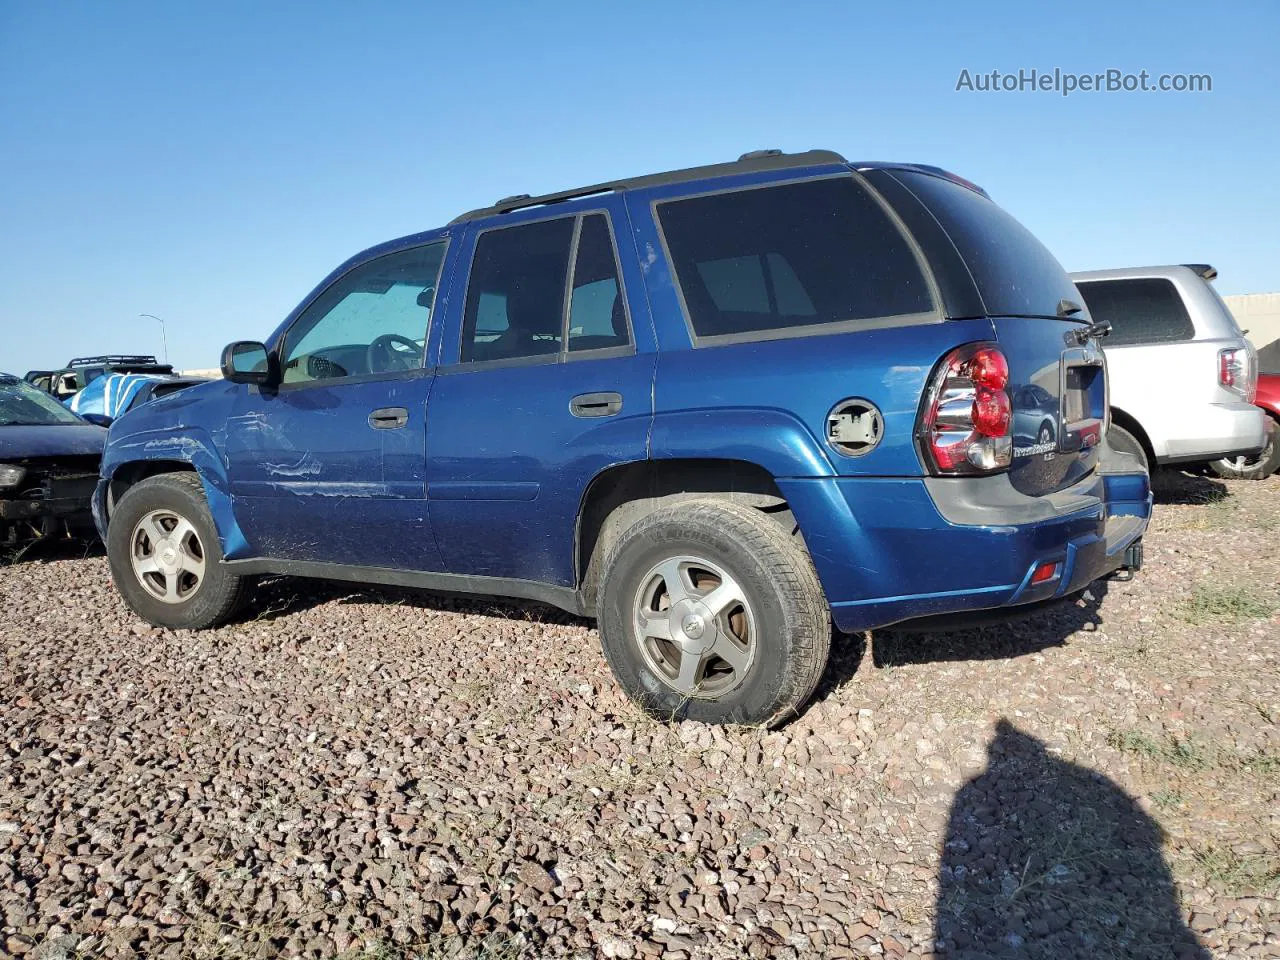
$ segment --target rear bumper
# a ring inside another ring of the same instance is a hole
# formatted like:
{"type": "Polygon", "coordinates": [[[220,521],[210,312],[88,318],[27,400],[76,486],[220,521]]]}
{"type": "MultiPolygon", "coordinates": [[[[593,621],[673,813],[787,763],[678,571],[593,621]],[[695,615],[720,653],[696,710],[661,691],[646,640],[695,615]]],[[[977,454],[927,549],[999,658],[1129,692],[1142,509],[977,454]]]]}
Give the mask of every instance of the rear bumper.
{"type": "MultiPolygon", "coordinates": [[[[966,522],[957,522],[954,502],[940,508],[929,488],[937,482],[923,479],[831,479],[780,481],[779,485],[795,513],[827,595],[836,625],[846,633],[875,628],[910,619],[1037,602],[1074,593],[1098,578],[1126,566],[1126,552],[1144,533],[1151,513],[1150,485],[1146,472],[1098,473],[1053,497],[1024,498],[1019,512],[1004,491],[980,500],[965,497],[958,511],[966,522]],[[1054,564],[1054,574],[1044,582],[1031,584],[1032,574],[1043,564],[1054,564]]],[[[1002,490],[999,477],[981,478],[985,489],[1002,490]]]]}
{"type": "Polygon", "coordinates": [[[1160,432],[1166,434],[1162,449],[1156,447],[1156,460],[1162,464],[1200,462],[1227,457],[1255,455],[1265,444],[1267,416],[1262,409],[1242,401],[1235,403],[1211,403],[1197,407],[1194,416],[1179,416],[1176,422],[1165,424],[1153,424],[1150,433],[1160,432]]]}

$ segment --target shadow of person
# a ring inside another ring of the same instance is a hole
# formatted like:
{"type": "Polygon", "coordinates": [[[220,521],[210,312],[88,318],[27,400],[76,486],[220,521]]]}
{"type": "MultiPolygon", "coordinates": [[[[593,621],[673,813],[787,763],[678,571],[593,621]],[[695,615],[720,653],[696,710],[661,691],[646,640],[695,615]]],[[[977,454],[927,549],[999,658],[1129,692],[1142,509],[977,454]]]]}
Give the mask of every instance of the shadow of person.
{"type": "Polygon", "coordinates": [[[1208,960],[1209,955],[1183,923],[1170,870],[1161,855],[1162,829],[1116,784],[1096,772],[1052,756],[1043,743],[1002,719],[988,748],[988,769],[962,787],[953,801],[942,860],[935,926],[938,953],[949,958],[1132,958],[1208,960]]]}

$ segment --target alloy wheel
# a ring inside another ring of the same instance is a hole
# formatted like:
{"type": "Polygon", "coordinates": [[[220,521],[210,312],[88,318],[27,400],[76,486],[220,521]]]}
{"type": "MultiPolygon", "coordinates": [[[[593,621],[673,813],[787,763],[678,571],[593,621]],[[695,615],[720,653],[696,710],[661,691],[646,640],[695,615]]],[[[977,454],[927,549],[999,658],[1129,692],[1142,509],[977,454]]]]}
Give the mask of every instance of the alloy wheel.
{"type": "Polygon", "coordinates": [[[756,654],[756,620],[743,587],[719,564],[694,556],[674,556],[655,565],[642,579],[633,604],[633,634],[645,662],[663,683],[685,696],[700,699],[716,699],[734,690],[745,681],[756,654]]]}
{"type": "Polygon", "coordinates": [[[155,598],[165,603],[176,604],[190,599],[199,589],[205,575],[206,555],[198,533],[191,522],[172,510],[158,509],[145,514],[135,526],[130,541],[130,559],[133,572],[143,587],[155,598]]]}

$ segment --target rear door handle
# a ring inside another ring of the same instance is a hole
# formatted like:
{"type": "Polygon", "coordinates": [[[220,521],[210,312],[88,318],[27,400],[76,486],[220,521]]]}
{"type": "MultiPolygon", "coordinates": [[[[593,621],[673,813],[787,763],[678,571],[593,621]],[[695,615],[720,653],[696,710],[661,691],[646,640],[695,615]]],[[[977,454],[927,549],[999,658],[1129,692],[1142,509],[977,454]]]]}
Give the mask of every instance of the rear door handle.
{"type": "Polygon", "coordinates": [[[370,413],[368,419],[369,425],[375,429],[394,429],[404,427],[408,421],[408,409],[401,407],[378,408],[370,413]]]}
{"type": "Polygon", "coordinates": [[[623,399],[620,393],[612,392],[585,393],[574,397],[570,402],[570,411],[574,416],[582,418],[590,418],[611,416],[620,412],[623,405],[623,399]]]}

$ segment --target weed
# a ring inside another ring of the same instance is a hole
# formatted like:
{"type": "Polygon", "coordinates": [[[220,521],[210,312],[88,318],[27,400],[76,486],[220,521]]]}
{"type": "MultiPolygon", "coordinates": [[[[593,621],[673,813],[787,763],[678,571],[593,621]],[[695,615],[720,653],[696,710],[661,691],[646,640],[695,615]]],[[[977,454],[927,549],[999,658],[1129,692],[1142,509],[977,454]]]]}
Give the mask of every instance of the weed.
{"type": "Polygon", "coordinates": [[[1213,758],[1210,751],[1197,741],[1190,739],[1169,738],[1161,742],[1138,731],[1114,731],[1107,737],[1107,742],[1116,749],[1139,756],[1150,761],[1166,763],[1185,770],[1200,770],[1212,764],[1213,758]]]}
{"type": "Polygon", "coordinates": [[[1191,859],[1212,887],[1227,896],[1273,896],[1280,893],[1280,856],[1273,853],[1242,855],[1224,847],[1211,846],[1192,851],[1191,859]]]}
{"type": "Polygon", "coordinates": [[[1166,788],[1153,793],[1151,797],[1152,802],[1159,810],[1171,810],[1181,806],[1185,800],[1183,794],[1177,790],[1166,788]]]}
{"type": "Polygon", "coordinates": [[[1277,718],[1266,705],[1258,701],[1248,700],[1250,701],[1242,701],[1253,708],[1258,714],[1267,724],[1272,725],[1277,724],[1277,718]]]}
{"type": "Polygon", "coordinates": [[[1240,765],[1263,776],[1272,776],[1280,773],[1280,755],[1263,752],[1259,752],[1240,758],[1240,765]]]}
{"type": "Polygon", "coordinates": [[[1255,588],[1198,586],[1181,610],[1181,619],[1194,625],[1203,625],[1211,623],[1234,623],[1255,619],[1268,618],[1275,608],[1275,602],[1270,596],[1255,588]]]}
{"type": "Polygon", "coordinates": [[[1160,741],[1139,731],[1111,731],[1106,742],[1117,750],[1135,755],[1152,762],[1166,764],[1189,772],[1202,771],[1212,768],[1221,770],[1252,773],[1266,778],[1280,773],[1280,755],[1262,751],[1245,754],[1221,745],[1206,743],[1194,737],[1179,738],[1171,736],[1160,741]]]}

